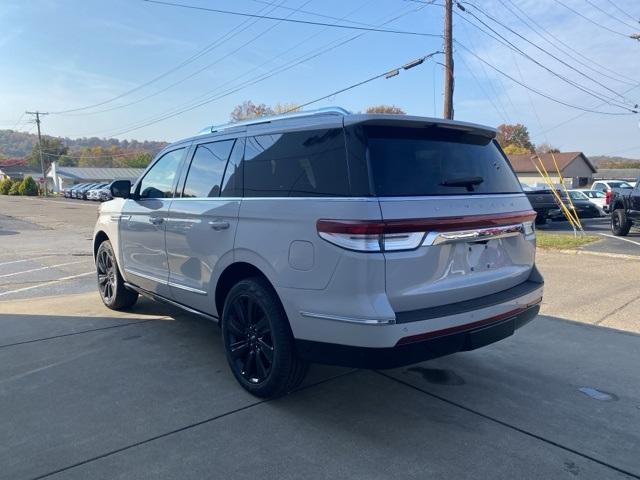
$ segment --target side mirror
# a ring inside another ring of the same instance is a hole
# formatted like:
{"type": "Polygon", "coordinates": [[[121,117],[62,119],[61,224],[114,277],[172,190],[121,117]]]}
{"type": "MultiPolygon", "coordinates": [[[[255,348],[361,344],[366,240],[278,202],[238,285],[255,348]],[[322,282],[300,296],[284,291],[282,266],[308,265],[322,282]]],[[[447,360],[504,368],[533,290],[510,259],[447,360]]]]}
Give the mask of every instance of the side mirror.
{"type": "Polygon", "coordinates": [[[112,182],[110,189],[112,197],[117,198],[117,197],[122,198],[129,198],[131,190],[131,182],[128,180],[120,180],[112,182]]]}

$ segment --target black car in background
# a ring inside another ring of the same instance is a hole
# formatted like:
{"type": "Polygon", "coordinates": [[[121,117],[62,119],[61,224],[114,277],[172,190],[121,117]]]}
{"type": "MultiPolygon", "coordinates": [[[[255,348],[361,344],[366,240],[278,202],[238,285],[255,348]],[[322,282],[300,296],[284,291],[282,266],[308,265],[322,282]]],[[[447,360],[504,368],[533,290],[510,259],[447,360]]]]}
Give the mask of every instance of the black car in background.
{"type": "MultiPolygon", "coordinates": [[[[559,193],[563,203],[568,208],[574,210],[579,218],[596,218],[601,216],[601,213],[597,206],[587,200],[578,192],[570,191],[568,192],[571,199],[571,203],[567,197],[567,192],[560,190],[559,193]]],[[[566,220],[566,216],[562,208],[557,207],[557,208],[549,212],[549,216],[554,220],[566,220]]]]}

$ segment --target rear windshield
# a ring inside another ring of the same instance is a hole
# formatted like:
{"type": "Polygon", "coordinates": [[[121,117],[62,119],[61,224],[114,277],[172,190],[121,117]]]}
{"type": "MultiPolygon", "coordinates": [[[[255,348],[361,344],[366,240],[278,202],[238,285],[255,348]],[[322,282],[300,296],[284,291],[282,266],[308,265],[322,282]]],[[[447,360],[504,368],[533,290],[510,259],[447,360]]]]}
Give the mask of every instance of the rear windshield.
{"type": "Polygon", "coordinates": [[[365,127],[371,172],[376,196],[402,196],[521,193],[522,189],[509,164],[492,139],[464,132],[440,128],[421,129],[388,127],[365,127]]]}
{"type": "Polygon", "coordinates": [[[625,182],[609,182],[610,187],[614,188],[631,189],[633,188],[629,183],[625,182]]]}

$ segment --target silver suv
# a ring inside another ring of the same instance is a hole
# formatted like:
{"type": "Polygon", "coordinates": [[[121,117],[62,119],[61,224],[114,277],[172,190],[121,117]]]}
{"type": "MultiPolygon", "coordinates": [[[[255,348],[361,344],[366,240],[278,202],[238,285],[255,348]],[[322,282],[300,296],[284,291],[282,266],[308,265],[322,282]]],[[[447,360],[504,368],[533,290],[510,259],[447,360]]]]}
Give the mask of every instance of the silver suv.
{"type": "Polygon", "coordinates": [[[112,200],[102,205],[93,240],[99,291],[106,306],[117,310],[131,307],[141,293],[220,323],[228,362],[239,383],[255,396],[268,397],[284,394],[300,384],[311,362],[370,368],[391,368],[480,347],[507,337],[538,314],[544,283],[535,266],[535,213],[494,137],[494,129],[467,123],[398,115],[361,115],[333,109],[208,128],[197,136],[172,144],[162,151],[133,186],[126,180],[111,184],[112,200]]]}

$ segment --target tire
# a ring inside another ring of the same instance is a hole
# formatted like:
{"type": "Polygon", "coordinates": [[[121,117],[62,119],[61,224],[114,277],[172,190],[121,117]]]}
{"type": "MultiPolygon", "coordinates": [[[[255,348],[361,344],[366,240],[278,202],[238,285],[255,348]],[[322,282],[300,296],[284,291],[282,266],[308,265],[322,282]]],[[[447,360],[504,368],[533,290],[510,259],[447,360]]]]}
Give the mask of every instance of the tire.
{"type": "Polygon", "coordinates": [[[615,209],[611,215],[611,228],[613,235],[618,236],[625,236],[629,233],[631,226],[631,222],[628,220],[624,209],[615,209]]]}
{"type": "Polygon", "coordinates": [[[223,342],[228,363],[236,379],[249,393],[262,398],[271,398],[280,396],[290,392],[300,385],[308,370],[308,364],[297,356],[295,345],[286,314],[276,293],[266,280],[258,276],[239,281],[230,291],[225,300],[221,321],[223,342]]]}
{"type": "Polygon", "coordinates": [[[117,261],[111,244],[108,240],[104,240],[99,247],[96,256],[96,266],[98,289],[104,305],[113,310],[123,310],[132,307],[136,302],[138,298],[138,293],[126,288],[124,284],[124,280],[120,274],[117,264],[117,261]]]}

